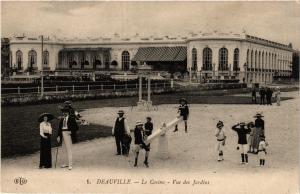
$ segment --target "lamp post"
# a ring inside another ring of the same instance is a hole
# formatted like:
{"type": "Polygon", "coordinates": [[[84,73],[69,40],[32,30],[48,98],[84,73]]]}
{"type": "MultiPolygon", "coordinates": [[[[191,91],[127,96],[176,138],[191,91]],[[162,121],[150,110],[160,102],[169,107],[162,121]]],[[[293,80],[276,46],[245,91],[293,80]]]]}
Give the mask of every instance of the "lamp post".
{"type": "Polygon", "coordinates": [[[41,97],[43,97],[44,93],[44,84],[43,81],[44,83],[43,76],[43,35],[41,35],[41,97]]]}

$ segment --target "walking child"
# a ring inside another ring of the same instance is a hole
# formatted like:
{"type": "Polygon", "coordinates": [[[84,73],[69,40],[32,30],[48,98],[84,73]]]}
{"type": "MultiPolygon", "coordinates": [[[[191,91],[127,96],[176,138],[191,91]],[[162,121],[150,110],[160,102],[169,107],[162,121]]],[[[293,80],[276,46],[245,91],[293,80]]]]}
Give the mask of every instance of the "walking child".
{"type": "MultiPolygon", "coordinates": [[[[178,111],[183,118],[183,120],[185,124],[185,131],[187,134],[187,122],[189,115],[189,108],[187,104],[187,100],[183,98],[182,97],[179,101],[180,105],[179,106],[178,111]]],[[[175,128],[174,132],[177,132],[178,130],[178,125],[176,125],[175,128]]]]}
{"type": "Polygon", "coordinates": [[[241,163],[244,164],[248,164],[248,157],[247,150],[248,152],[247,139],[247,133],[248,135],[251,131],[252,130],[247,127],[246,126],[245,122],[242,122],[237,124],[232,127],[232,130],[236,131],[238,134],[238,142],[239,146],[241,149],[241,163]]]}
{"type": "Polygon", "coordinates": [[[137,167],[138,158],[140,149],[144,149],[146,151],[145,156],[145,158],[144,163],[147,168],[149,167],[148,158],[150,150],[149,143],[147,146],[145,143],[146,138],[145,137],[145,133],[143,129],[143,123],[141,122],[137,122],[134,130],[135,144],[135,151],[136,153],[134,167],[137,167]]]}
{"type": "Polygon", "coordinates": [[[264,166],[265,164],[265,160],[267,152],[266,149],[267,145],[268,145],[265,140],[265,136],[263,135],[261,135],[260,138],[258,153],[258,155],[260,162],[260,166],[264,166]]]}
{"type": "Polygon", "coordinates": [[[223,130],[224,125],[222,121],[219,121],[216,126],[217,128],[215,135],[217,139],[217,144],[218,158],[218,162],[222,161],[224,160],[223,155],[223,148],[225,145],[225,141],[226,137],[224,129],[223,130]]]}

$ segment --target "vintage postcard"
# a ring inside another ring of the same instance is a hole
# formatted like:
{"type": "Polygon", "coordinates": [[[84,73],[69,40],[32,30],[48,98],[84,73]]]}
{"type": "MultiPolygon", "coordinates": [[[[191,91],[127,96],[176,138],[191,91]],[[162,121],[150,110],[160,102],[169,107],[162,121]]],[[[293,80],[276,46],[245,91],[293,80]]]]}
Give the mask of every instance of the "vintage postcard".
{"type": "Polygon", "coordinates": [[[96,1],[1,1],[1,193],[91,193],[150,194],[154,193],[169,194],[203,193],[218,194],[299,194],[299,107],[300,1],[96,1]]]}

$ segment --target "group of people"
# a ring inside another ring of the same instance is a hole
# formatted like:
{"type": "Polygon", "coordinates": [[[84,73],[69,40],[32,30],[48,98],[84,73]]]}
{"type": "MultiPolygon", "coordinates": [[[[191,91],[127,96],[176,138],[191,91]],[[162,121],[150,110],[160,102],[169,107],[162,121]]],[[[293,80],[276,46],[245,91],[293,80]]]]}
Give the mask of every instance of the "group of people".
{"type": "MultiPolygon", "coordinates": [[[[247,125],[245,122],[241,122],[232,126],[232,130],[236,132],[238,136],[238,143],[237,150],[241,150],[241,164],[248,164],[248,153],[258,154],[259,160],[259,166],[265,166],[265,158],[267,153],[266,150],[267,144],[265,140],[265,133],[264,120],[262,119],[263,115],[260,113],[255,114],[255,122],[249,122],[247,125]]],[[[225,131],[223,127],[224,127],[224,123],[221,121],[219,121],[216,126],[217,129],[215,135],[217,139],[217,143],[218,161],[220,162],[224,160],[223,154],[225,153],[223,149],[225,145],[226,137],[225,131]]]]}
{"type": "MultiPolygon", "coordinates": [[[[58,118],[59,120],[59,125],[58,129],[57,142],[63,146],[63,150],[66,152],[68,163],[60,166],[63,168],[68,168],[70,171],[72,168],[72,144],[77,142],[77,136],[78,126],[77,121],[81,116],[74,110],[70,101],[66,101],[62,107],[60,107],[62,112],[62,116],[58,118]]],[[[52,128],[50,121],[56,117],[49,113],[43,113],[38,120],[40,123],[40,138],[41,136],[40,145],[40,162],[39,167],[40,169],[45,168],[51,168],[52,166],[51,144],[52,128]]],[[[56,156],[56,162],[57,160],[57,155],[56,156]]],[[[57,153],[58,155],[58,149],[57,153]]]]}
{"type": "MultiPolygon", "coordinates": [[[[259,100],[260,105],[272,105],[272,99],[274,91],[272,88],[268,87],[260,87],[258,93],[259,91],[259,100]]],[[[280,106],[280,91],[279,87],[276,87],[275,90],[275,97],[274,95],[277,105],[280,106]]],[[[254,87],[253,86],[252,93],[252,102],[256,104],[257,102],[258,104],[257,95],[257,89],[254,87]]]]}
{"type": "MultiPolygon", "coordinates": [[[[147,138],[152,134],[153,128],[152,117],[146,117],[146,122],[137,121],[134,130],[134,144],[135,160],[134,167],[138,167],[138,158],[140,150],[142,149],[146,150],[144,163],[146,167],[149,167],[148,159],[150,150],[150,143],[146,143],[147,138]]],[[[132,139],[130,135],[130,130],[126,119],[123,114],[125,114],[123,110],[118,110],[118,116],[112,129],[112,134],[115,138],[116,145],[117,151],[116,155],[123,155],[128,156],[132,139]]],[[[179,104],[178,111],[179,115],[183,118],[186,133],[188,132],[187,123],[188,118],[189,114],[189,109],[187,104],[187,100],[183,98],[179,99],[180,106],[179,104]]],[[[174,132],[178,132],[178,125],[176,125],[174,132]]]]}

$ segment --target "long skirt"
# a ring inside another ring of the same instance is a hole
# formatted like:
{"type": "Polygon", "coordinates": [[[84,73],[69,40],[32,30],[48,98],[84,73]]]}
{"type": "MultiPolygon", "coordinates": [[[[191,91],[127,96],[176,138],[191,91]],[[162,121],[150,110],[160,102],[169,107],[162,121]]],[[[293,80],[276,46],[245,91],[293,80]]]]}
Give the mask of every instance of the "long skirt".
{"type": "Polygon", "coordinates": [[[261,133],[262,135],[262,129],[260,128],[253,128],[253,134],[251,142],[251,147],[254,149],[258,149],[260,138],[261,133]]]}
{"type": "Polygon", "coordinates": [[[40,146],[40,163],[39,167],[51,168],[52,167],[52,163],[51,148],[51,136],[50,134],[46,134],[44,135],[48,137],[46,138],[41,137],[40,146]]]}

